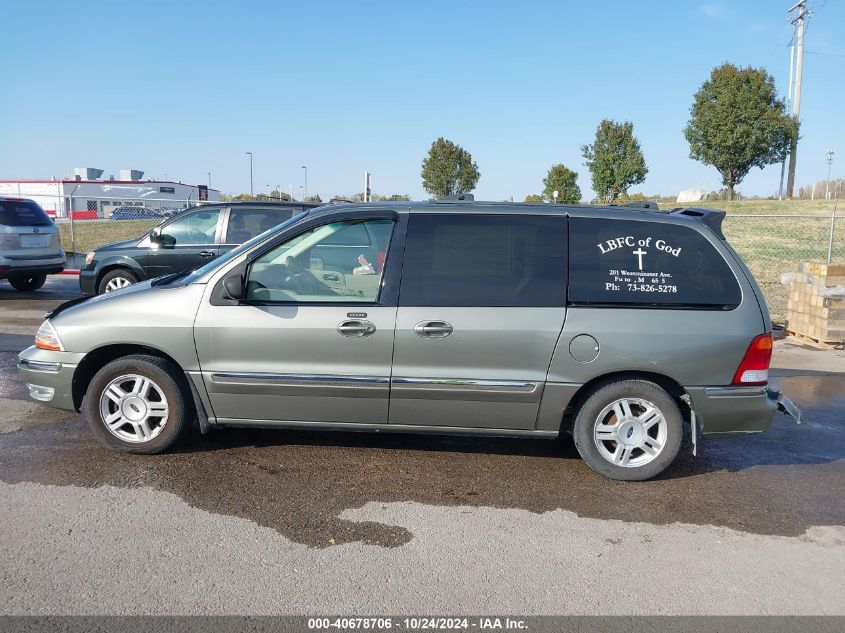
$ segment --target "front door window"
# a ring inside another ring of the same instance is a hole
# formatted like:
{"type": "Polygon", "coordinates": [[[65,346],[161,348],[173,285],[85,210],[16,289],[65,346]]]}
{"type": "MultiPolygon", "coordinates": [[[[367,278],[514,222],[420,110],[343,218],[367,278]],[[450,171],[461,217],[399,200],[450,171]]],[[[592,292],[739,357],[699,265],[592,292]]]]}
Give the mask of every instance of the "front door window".
{"type": "Polygon", "coordinates": [[[214,244],[220,209],[214,209],[194,212],[177,219],[162,228],[162,234],[168,238],[168,242],[174,246],[214,244]]]}
{"type": "Polygon", "coordinates": [[[247,301],[261,303],[291,303],[314,302],[345,303],[355,302],[378,303],[382,274],[393,225],[392,220],[369,220],[336,222],[317,227],[295,237],[274,248],[257,259],[250,268],[247,286],[247,301]]]}

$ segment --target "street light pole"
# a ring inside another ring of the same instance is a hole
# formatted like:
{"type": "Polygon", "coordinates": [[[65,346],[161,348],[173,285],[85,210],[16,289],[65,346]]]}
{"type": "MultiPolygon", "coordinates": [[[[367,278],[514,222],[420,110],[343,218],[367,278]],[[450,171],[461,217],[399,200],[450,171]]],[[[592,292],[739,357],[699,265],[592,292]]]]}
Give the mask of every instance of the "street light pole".
{"type": "Polygon", "coordinates": [[[301,166],[304,171],[303,201],[304,202],[306,201],[308,189],[307,191],[307,166],[301,166]]]}
{"type": "Polygon", "coordinates": [[[246,155],[249,155],[250,165],[250,195],[254,198],[253,175],[253,152],[246,152],[246,155]]]}

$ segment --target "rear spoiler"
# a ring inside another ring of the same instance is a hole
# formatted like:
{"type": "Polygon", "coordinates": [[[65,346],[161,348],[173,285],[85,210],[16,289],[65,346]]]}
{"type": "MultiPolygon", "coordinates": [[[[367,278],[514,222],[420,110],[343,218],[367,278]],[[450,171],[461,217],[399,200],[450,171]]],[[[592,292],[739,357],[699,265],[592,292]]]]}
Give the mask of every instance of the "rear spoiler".
{"type": "Polygon", "coordinates": [[[669,214],[683,215],[696,218],[698,219],[709,228],[722,240],[727,240],[722,231],[722,223],[726,214],[724,210],[694,207],[688,208],[677,208],[670,211],[669,214]]]}

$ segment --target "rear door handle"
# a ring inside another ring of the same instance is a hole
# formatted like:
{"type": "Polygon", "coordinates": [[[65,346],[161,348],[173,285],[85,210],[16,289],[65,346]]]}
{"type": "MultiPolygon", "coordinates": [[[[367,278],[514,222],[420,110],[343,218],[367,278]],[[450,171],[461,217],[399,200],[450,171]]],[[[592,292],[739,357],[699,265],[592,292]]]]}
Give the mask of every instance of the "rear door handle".
{"type": "Polygon", "coordinates": [[[216,256],[214,252],[209,250],[203,250],[198,253],[198,256],[205,258],[216,256]]]}
{"type": "Polygon", "coordinates": [[[365,320],[347,320],[340,323],[337,327],[338,333],[346,337],[364,337],[372,335],[376,331],[376,327],[372,322],[365,320]]]}
{"type": "Polygon", "coordinates": [[[427,338],[444,338],[453,333],[453,326],[447,322],[443,321],[424,321],[417,324],[414,328],[414,332],[419,336],[427,338]]]}

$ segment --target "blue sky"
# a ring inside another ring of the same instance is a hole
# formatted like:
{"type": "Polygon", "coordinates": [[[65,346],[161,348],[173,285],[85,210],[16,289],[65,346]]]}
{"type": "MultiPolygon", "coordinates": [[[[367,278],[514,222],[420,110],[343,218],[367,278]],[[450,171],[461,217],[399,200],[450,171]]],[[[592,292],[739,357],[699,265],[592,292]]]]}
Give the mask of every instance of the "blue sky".
{"type": "MultiPolygon", "coordinates": [[[[373,172],[373,192],[426,197],[420,182],[420,164],[433,138],[443,135],[470,150],[482,173],[475,197],[496,200],[539,192],[548,167],[559,161],[579,171],[582,191],[589,192],[589,176],[579,152],[603,117],[633,121],[650,169],[646,182],[634,190],[666,194],[690,187],[717,189],[717,171],[690,160],[683,134],[693,94],[714,66],[725,61],[768,68],[785,94],[789,70],[787,0],[693,2],[621,1],[566,2],[498,1],[287,2],[229,1],[68,2],[1,0],[3,26],[0,179],[61,177],[75,166],[96,166],[116,175],[119,168],[142,168],[148,176],[203,183],[211,171],[213,186],[231,194],[249,189],[248,151],[254,152],[256,193],[277,184],[300,191],[304,165],[308,165],[308,189],[324,197],[361,191],[363,170],[373,172]]],[[[845,176],[845,0],[810,0],[815,13],[808,27],[797,182],[802,185],[826,176],[825,150],[838,150],[833,173],[845,176]]],[[[747,195],[776,193],[780,166],[752,171],[739,188],[747,195]]]]}

